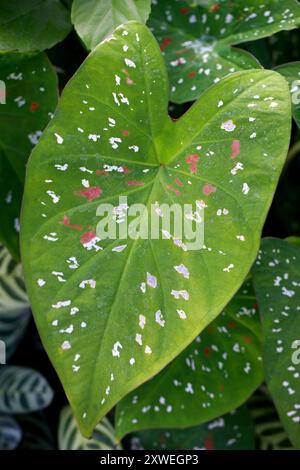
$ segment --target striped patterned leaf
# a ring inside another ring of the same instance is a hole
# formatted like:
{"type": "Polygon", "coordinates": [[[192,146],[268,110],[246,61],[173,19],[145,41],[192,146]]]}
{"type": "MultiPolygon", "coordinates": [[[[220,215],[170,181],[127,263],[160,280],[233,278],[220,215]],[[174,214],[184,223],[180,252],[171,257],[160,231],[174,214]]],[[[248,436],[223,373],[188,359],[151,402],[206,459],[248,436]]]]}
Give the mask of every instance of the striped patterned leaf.
{"type": "Polygon", "coordinates": [[[51,403],[53,396],[53,392],[46,380],[39,372],[29,368],[13,366],[4,366],[0,368],[0,413],[17,414],[27,413],[39,410],[45,408],[51,403]]]}
{"type": "Polygon", "coordinates": [[[21,440],[22,436],[22,431],[15,419],[9,416],[0,416],[0,450],[12,450],[16,448],[19,444],[21,440]]]}
{"type": "Polygon", "coordinates": [[[260,67],[256,59],[250,54],[240,49],[230,46],[268,36],[285,29],[292,29],[300,25],[300,6],[296,0],[231,0],[219,0],[209,5],[190,8],[189,4],[181,0],[154,0],[149,24],[159,42],[167,64],[171,86],[171,100],[178,103],[194,100],[208,87],[230,73],[238,71],[260,67]]]}
{"type": "Polygon", "coordinates": [[[300,62],[294,62],[277,67],[275,70],[280,73],[286,78],[289,83],[292,101],[293,111],[293,116],[299,128],[300,128],[300,62]]]}
{"type": "Polygon", "coordinates": [[[125,397],[117,406],[116,421],[116,432],[118,439],[130,432],[142,429],[188,427],[207,422],[232,410],[243,404],[263,380],[260,322],[259,315],[256,309],[256,302],[251,281],[247,281],[218,318],[211,323],[189,347],[158,375],[125,397]]]}
{"type": "Polygon", "coordinates": [[[253,450],[255,447],[255,431],[252,419],[247,407],[245,406],[226,415],[202,425],[185,429],[169,429],[142,431],[132,434],[129,439],[130,445],[132,450],[210,450],[253,450]]]}
{"type": "Polygon", "coordinates": [[[120,449],[120,446],[116,446],[115,439],[114,428],[105,416],[96,427],[94,431],[91,439],[87,439],[82,436],[71,409],[68,405],[61,411],[58,433],[59,450],[107,450],[120,449]]]}
{"type": "Polygon", "coordinates": [[[14,262],[11,256],[6,248],[0,245],[0,340],[4,341],[6,346],[6,359],[9,359],[15,351],[20,341],[23,336],[30,318],[31,312],[29,303],[26,292],[22,274],[21,265],[14,262]]]}
{"type": "Polygon", "coordinates": [[[49,423],[49,414],[42,412],[36,412],[29,414],[18,415],[17,419],[22,429],[23,433],[22,442],[20,448],[22,450],[55,450],[57,447],[56,440],[56,436],[52,433],[52,428],[49,423]]]}

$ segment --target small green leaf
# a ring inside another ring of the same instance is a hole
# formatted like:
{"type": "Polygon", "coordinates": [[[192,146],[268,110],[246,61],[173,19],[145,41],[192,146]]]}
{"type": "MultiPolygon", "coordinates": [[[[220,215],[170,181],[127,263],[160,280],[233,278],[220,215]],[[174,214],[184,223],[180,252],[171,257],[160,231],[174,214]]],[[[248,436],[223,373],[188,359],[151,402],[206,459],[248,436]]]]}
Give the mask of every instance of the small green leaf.
{"type": "Polygon", "coordinates": [[[186,427],[207,422],[234,409],[242,404],[263,381],[263,370],[261,358],[260,329],[260,323],[251,281],[247,281],[222,313],[187,349],[156,377],[128,395],[117,405],[116,428],[117,437],[121,438],[126,434],[135,430],[171,427],[186,427]]]}
{"type": "Polygon", "coordinates": [[[299,399],[300,387],[299,383],[300,363],[300,339],[299,335],[300,321],[300,249],[297,245],[291,244],[286,241],[274,239],[264,239],[262,243],[260,255],[253,269],[254,275],[254,282],[262,320],[264,339],[264,362],[267,384],[283,424],[287,431],[291,441],[296,448],[300,448],[300,408],[299,399]]]}
{"type": "Polygon", "coordinates": [[[205,7],[201,6],[191,9],[187,3],[181,0],[158,0],[153,5],[149,21],[149,25],[158,40],[167,64],[171,86],[171,101],[178,103],[194,100],[208,87],[230,73],[237,71],[261,67],[255,58],[249,53],[230,46],[272,35],[279,31],[292,29],[300,25],[300,6],[296,0],[265,0],[262,4],[261,0],[237,0],[233,1],[221,0],[205,7]]]}
{"type": "Polygon", "coordinates": [[[13,366],[1,366],[0,373],[0,413],[17,414],[32,412],[45,408],[51,403],[53,396],[53,392],[46,380],[39,372],[29,368],[13,366]]]}
{"type": "Polygon", "coordinates": [[[9,2],[1,0],[0,17],[0,50],[12,51],[17,50],[21,52],[40,51],[50,48],[65,38],[71,29],[71,25],[68,11],[59,0],[9,0],[9,2]]]}
{"type": "Polygon", "coordinates": [[[48,122],[57,104],[57,76],[45,53],[36,54],[2,53],[0,57],[0,78],[4,83],[5,88],[1,87],[5,103],[0,104],[0,210],[1,214],[0,233],[0,239],[9,249],[15,258],[19,258],[19,219],[25,172],[25,166],[30,153],[48,122]]]}
{"type": "Polygon", "coordinates": [[[72,7],[72,15],[71,13],[72,22],[79,36],[89,50],[94,49],[102,40],[116,29],[116,27],[131,20],[135,20],[145,24],[149,16],[151,8],[151,0],[84,0],[74,0],[72,7]]]}
{"type": "Polygon", "coordinates": [[[15,264],[6,248],[0,245],[0,340],[4,341],[6,349],[6,360],[12,356],[24,334],[30,318],[31,312],[28,298],[26,293],[20,264],[15,264]]]}
{"type": "Polygon", "coordinates": [[[0,416],[0,450],[14,450],[19,444],[21,440],[22,436],[22,431],[20,427],[17,423],[14,418],[7,416],[0,416]]]}
{"type": "Polygon", "coordinates": [[[262,70],[233,74],[206,92],[180,120],[173,122],[167,114],[168,86],[165,67],[156,41],[145,26],[132,22],[116,29],[110,40],[95,48],[65,89],[55,116],[32,154],[27,167],[27,176],[22,215],[22,257],[27,288],[42,341],[61,379],[77,420],[85,436],[90,435],[98,421],[125,395],[158,372],[183,350],[222,310],[241,285],[257,255],[261,232],[286,155],[290,136],[291,114],[288,86],[284,78],[275,72],[262,70]],[[197,209],[205,206],[205,247],[189,250],[187,236],[177,239],[169,230],[165,237],[142,239],[99,239],[96,233],[98,221],[97,210],[101,203],[111,203],[116,214],[120,213],[120,196],[126,196],[129,207],[134,203],[142,204],[143,222],[148,211],[164,203],[170,206],[176,203],[182,211],[187,204],[197,209]]]}
{"type": "Polygon", "coordinates": [[[132,434],[129,439],[131,450],[218,450],[255,450],[255,431],[252,419],[247,407],[243,407],[224,416],[219,417],[215,420],[202,425],[185,429],[171,429],[143,431],[132,434]]]}
{"type": "Polygon", "coordinates": [[[72,413],[71,407],[67,406],[61,412],[58,431],[58,441],[60,450],[109,450],[120,449],[120,446],[116,445],[114,429],[108,419],[105,416],[96,427],[94,431],[91,439],[85,439],[81,434],[77,423],[72,413]]]}
{"type": "Polygon", "coordinates": [[[293,116],[299,128],[300,128],[300,62],[294,62],[277,67],[275,70],[280,73],[286,78],[289,83],[292,101],[293,116]]]}

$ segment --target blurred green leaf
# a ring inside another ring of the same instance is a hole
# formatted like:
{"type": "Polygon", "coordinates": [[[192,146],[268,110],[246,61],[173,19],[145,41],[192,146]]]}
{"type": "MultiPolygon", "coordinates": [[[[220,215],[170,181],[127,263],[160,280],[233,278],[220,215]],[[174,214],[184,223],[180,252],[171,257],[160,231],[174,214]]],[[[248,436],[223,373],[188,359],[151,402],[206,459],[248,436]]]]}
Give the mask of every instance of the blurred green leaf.
{"type": "Polygon", "coordinates": [[[13,51],[17,50],[21,52],[40,51],[47,49],[53,46],[64,39],[71,29],[71,25],[68,11],[59,0],[0,0],[0,50],[13,51]]]}
{"type": "Polygon", "coordinates": [[[277,67],[275,70],[283,75],[287,80],[289,84],[291,95],[293,112],[293,116],[299,128],[300,128],[300,62],[295,62],[287,64],[277,67]]]}

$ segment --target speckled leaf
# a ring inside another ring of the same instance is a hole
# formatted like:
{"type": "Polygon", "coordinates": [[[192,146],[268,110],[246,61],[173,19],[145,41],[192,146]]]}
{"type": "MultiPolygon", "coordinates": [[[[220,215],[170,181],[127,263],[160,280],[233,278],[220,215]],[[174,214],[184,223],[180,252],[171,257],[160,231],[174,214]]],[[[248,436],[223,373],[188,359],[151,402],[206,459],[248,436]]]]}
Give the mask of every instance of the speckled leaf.
{"type": "Polygon", "coordinates": [[[283,424],[285,427],[292,442],[296,448],[300,449],[300,402],[299,398],[300,390],[299,380],[300,366],[300,339],[299,335],[300,321],[300,248],[283,240],[271,239],[265,239],[262,243],[260,254],[253,270],[255,286],[261,314],[264,338],[264,361],[267,383],[283,424]]]}
{"type": "Polygon", "coordinates": [[[90,50],[94,48],[107,36],[114,31],[116,27],[131,20],[135,20],[144,23],[146,22],[149,16],[151,7],[151,0],[74,0],[72,7],[72,21],[78,34],[88,49],[90,50]]]}
{"type": "Polygon", "coordinates": [[[16,264],[12,259],[6,248],[0,245],[0,340],[5,341],[6,353],[6,361],[10,358],[15,351],[20,341],[23,336],[29,321],[31,313],[30,308],[29,301],[26,293],[20,264],[16,264]]]}
{"type": "Polygon", "coordinates": [[[241,408],[215,420],[202,425],[185,429],[171,429],[140,431],[131,435],[129,439],[131,449],[134,450],[223,450],[255,450],[255,431],[251,415],[246,407],[241,408]]]}
{"type": "Polygon", "coordinates": [[[13,51],[17,50],[21,52],[40,51],[50,48],[64,39],[71,29],[70,16],[68,11],[60,0],[0,0],[0,50],[13,51]]]}
{"type": "Polygon", "coordinates": [[[56,74],[45,53],[35,54],[3,53],[0,57],[0,80],[4,81],[6,88],[5,104],[0,104],[0,239],[9,249],[15,258],[19,258],[19,218],[25,173],[25,166],[30,153],[41,134],[57,104],[57,79],[56,74]]]}
{"type": "Polygon", "coordinates": [[[105,416],[96,427],[94,431],[91,439],[87,439],[82,436],[71,409],[68,405],[61,412],[58,431],[58,442],[60,450],[106,450],[121,449],[116,444],[114,429],[112,425],[105,416]]]}
{"type": "Polygon", "coordinates": [[[296,62],[292,63],[286,64],[276,68],[276,71],[282,74],[287,80],[289,84],[290,88],[291,96],[292,100],[293,116],[299,128],[300,128],[300,62],[296,62]]]}
{"type": "Polygon", "coordinates": [[[51,403],[53,396],[53,392],[45,378],[38,372],[29,368],[14,366],[2,366],[0,370],[0,413],[15,414],[21,414],[36,411],[45,408],[51,403]]]}
{"type": "Polygon", "coordinates": [[[234,45],[271,35],[278,31],[297,27],[300,23],[300,6],[296,0],[250,0],[220,0],[206,7],[191,8],[184,0],[154,0],[149,24],[159,42],[167,64],[171,86],[171,100],[178,103],[194,100],[208,87],[230,73],[241,70],[261,67],[254,57],[245,51],[230,47],[234,45]]]}
{"type": "Polygon", "coordinates": [[[103,415],[125,395],[159,371],[184,349],[221,311],[243,282],[257,254],[261,231],[286,154],[289,142],[291,113],[288,87],[284,78],[275,72],[255,71],[232,75],[211,89],[176,123],[167,116],[168,88],[165,66],[156,42],[146,26],[131,22],[116,31],[111,39],[94,49],[64,91],[57,112],[30,158],[22,214],[22,250],[25,280],[42,340],[58,372],[83,433],[89,435],[103,415]],[[120,222],[124,207],[120,204],[119,195],[127,195],[127,205],[143,204],[143,217],[154,204],[192,204],[196,212],[185,214],[194,218],[205,205],[205,249],[187,250],[187,236],[178,239],[166,230],[160,239],[132,239],[100,240],[96,233],[98,206],[103,202],[112,204],[120,222]]]}
{"type": "Polygon", "coordinates": [[[22,436],[22,431],[20,427],[17,423],[14,418],[7,416],[0,416],[0,450],[12,450],[16,448],[19,444],[21,440],[22,436]]]}
{"type": "Polygon", "coordinates": [[[135,430],[171,427],[186,427],[207,422],[234,409],[244,403],[263,380],[263,370],[261,358],[260,323],[251,281],[247,281],[218,318],[206,328],[186,350],[159,374],[155,378],[143,385],[123,399],[117,406],[116,427],[117,438],[121,438],[126,434],[135,430]]]}

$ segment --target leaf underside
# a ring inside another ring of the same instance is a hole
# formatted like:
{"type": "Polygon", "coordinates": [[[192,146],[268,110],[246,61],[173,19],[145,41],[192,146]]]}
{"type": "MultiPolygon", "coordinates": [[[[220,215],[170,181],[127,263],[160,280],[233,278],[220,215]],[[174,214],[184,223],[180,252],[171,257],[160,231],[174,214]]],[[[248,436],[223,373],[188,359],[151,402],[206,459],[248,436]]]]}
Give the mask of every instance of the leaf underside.
{"type": "Polygon", "coordinates": [[[32,154],[28,165],[21,226],[22,249],[25,279],[38,328],[45,347],[58,372],[83,434],[89,437],[97,423],[122,397],[158,372],[185,348],[221,311],[241,285],[257,254],[261,231],[288,149],[291,111],[286,80],[277,73],[259,70],[231,75],[211,89],[176,123],[167,116],[168,90],[167,73],[156,41],[145,26],[131,22],[118,28],[110,39],[97,47],[89,56],[65,89],[55,116],[32,154]],[[143,203],[143,216],[156,203],[193,204],[193,210],[205,206],[205,240],[204,249],[186,250],[188,239],[177,240],[170,232],[161,239],[100,240],[96,235],[97,207],[103,202],[112,204],[119,218],[122,213],[119,195],[127,195],[129,207],[132,203],[143,203]]]}

